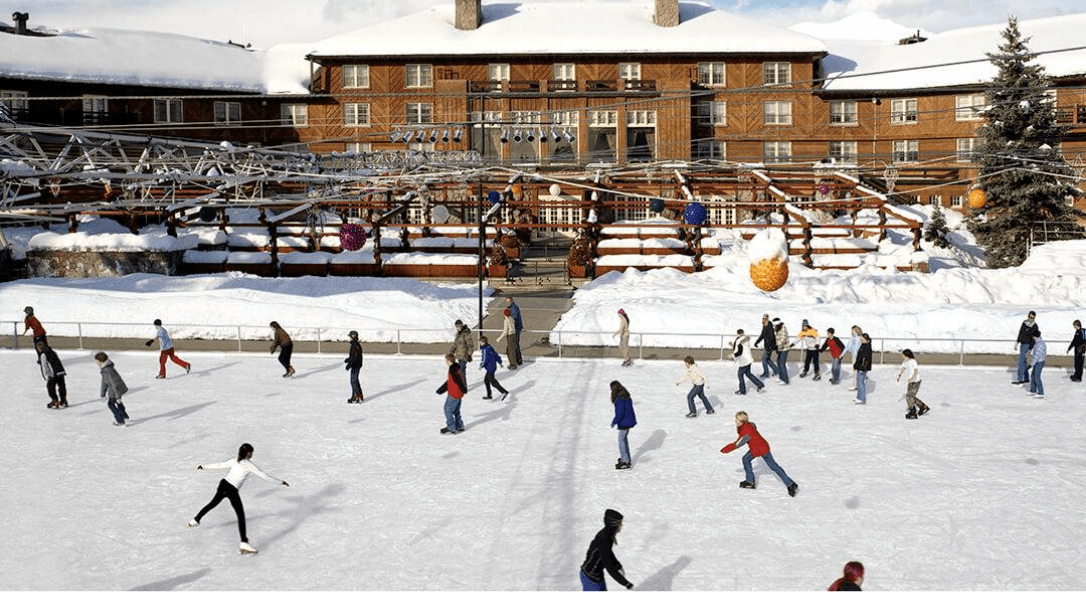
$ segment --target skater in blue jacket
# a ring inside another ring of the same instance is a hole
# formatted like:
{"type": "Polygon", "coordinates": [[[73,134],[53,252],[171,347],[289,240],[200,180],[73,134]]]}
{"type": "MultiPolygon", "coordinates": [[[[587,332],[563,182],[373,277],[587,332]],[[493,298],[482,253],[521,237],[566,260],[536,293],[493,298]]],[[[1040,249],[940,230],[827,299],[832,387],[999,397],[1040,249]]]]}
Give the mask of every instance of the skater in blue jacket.
{"type": "Polygon", "coordinates": [[[489,343],[487,337],[483,336],[479,338],[481,360],[479,368],[485,370],[484,384],[486,389],[486,394],[482,399],[493,399],[492,394],[491,385],[505,396],[508,392],[497,380],[494,374],[498,366],[504,365],[500,356],[489,343]]]}
{"type": "Polygon", "coordinates": [[[611,399],[615,409],[615,414],[610,426],[618,428],[618,443],[620,456],[616,465],[615,469],[629,469],[632,465],[629,451],[628,436],[628,431],[637,424],[630,392],[617,380],[610,383],[611,399]]]}

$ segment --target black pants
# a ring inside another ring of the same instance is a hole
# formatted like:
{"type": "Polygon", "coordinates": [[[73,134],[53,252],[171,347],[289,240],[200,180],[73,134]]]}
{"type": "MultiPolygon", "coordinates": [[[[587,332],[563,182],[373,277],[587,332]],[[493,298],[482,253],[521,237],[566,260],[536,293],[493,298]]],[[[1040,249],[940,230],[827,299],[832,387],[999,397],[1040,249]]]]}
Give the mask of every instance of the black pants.
{"type": "Polygon", "coordinates": [[[293,343],[281,346],[278,360],[283,366],[286,371],[289,372],[291,365],[291,359],[293,347],[293,343]]]}
{"type": "Polygon", "coordinates": [[[1084,362],[1084,358],[1086,358],[1086,354],[1076,352],[1074,354],[1074,372],[1072,376],[1072,380],[1081,380],[1083,375],[1084,362]]]}
{"type": "Polygon", "coordinates": [[[487,372],[484,379],[484,383],[488,397],[492,395],[491,385],[498,389],[498,391],[504,394],[508,391],[498,382],[493,373],[487,372]]]}
{"type": "Polygon", "coordinates": [[[232,485],[225,480],[220,480],[215,495],[209,503],[203,507],[195,517],[196,522],[200,522],[204,515],[217,506],[224,498],[229,500],[237,516],[239,534],[241,542],[247,542],[245,514],[243,505],[238,490],[232,485]]]}
{"type": "Polygon", "coordinates": [[[60,375],[47,379],[47,391],[52,401],[57,402],[59,392],[59,402],[63,404],[67,404],[66,395],[66,385],[64,376],[60,375]]]}
{"type": "Polygon", "coordinates": [[[819,350],[815,349],[807,349],[805,355],[803,373],[807,373],[813,362],[815,376],[820,376],[819,350]]]}

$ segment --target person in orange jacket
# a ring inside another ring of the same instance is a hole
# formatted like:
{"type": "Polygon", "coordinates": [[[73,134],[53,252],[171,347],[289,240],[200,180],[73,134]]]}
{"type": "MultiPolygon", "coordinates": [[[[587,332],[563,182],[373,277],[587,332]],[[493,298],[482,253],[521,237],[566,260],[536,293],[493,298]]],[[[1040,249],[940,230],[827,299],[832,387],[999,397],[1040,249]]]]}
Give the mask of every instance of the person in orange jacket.
{"type": "Polygon", "coordinates": [[[739,411],[735,416],[738,438],[721,449],[722,453],[727,454],[746,444],[749,448],[742,458],[745,474],[745,480],[739,483],[740,488],[756,489],[756,483],[752,467],[753,458],[759,457],[763,458],[767,466],[774,471],[786,486],[789,495],[794,497],[799,485],[787,475],[783,469],[774,460],[767,441],[760,435],[754,423],[750,422],[747,412],[739,411]]]}

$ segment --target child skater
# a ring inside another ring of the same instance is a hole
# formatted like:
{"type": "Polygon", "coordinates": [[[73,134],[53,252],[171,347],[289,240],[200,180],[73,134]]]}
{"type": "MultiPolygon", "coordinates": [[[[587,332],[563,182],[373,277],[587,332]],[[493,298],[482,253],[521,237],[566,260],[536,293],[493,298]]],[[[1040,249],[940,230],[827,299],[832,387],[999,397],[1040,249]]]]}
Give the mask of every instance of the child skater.
{"type": "Polygon", "coordinates": [[[95,354],[94,358],[100,369],[101,379],[100,398],[107,398],[107,405],[114,417],[114,426],[126,426],[126,420],[129,419],[125,406],[121,400],[123,395],[128,392],[128,388],[114,366],[114,362],[110,360],[105,352],[100,351],[95,354]]]}
{"type": "Polygon", "coordinates": [[[857,561],[851,561],[845,564],[842,577],[833,582],[827,591],[862,591],[861,585],[864,579],[864,567],[862,563],[857,561]]]}
{"type": "Polygon", "coordinates": [[[907,390],[905,395],[907,406],[907,410],[906,419],[915,419],[929,412],[930,408],[921,400],[917,396],[920,387],[921,381],[919,374],[918,363],[913,352],[909,349],[902,350],[903,361],[896,380],[898,383],[904,374],[907,382],[907,390]]]}
{"type": "Polygon", "coordinates": [[[742,458],[745,474],[745,480],[738,485],[742,488],[756,489],[756,483],[752,467],[753,458],[762,457],[769,468],[774,471],[787,487],[788,494],[794,497],[799,487],[774,460],[767,441],[760,435],[754,423],[750,422],[747,413],[743,411],[736,412],[735,420],[739,437],[735,442],[729,444],[722,448],[721,452],[727,454],[747,443],[749,449],[742,458]]]}
{"type": "Polygon", "coordinates": [[[440,394],[448,393],[444,406],[444,412],[447,426],[440,429],[441,434],[454,435],[465,430],[461,414],[462,399],[468,390],[461,371],[461,365],[454,354],[450,353],[445,355],[445,361],[448,366],[447,378],[439,387],[436,392],[440,394]]]}
{"type": "Polygon", "coordinates": [[[290,486],[287,481],[271,477],[263,472],[250,460],[254,451],[253,445],[244,442],[240,447],[236,458],[221,462],[197,466],[197,470],[212,469],[229,469],[227,475],[219,482],[217,490],[211,501],[201,509],[197,515],[188,523],[189,528],[198,526],[204,515],[214,508],[224,499],[229,500],[237,516],[239,533],[241,541],[239,546],[241,553],[257,553],[257,549],[250,545],[247,538],[244,508],[239,493],[241,487],[250,474],[254,474],[264,480],[273,483],[277,482],[285,486],[290,486]]]}
{"type": "Polygon", "coordinates": [[[278,360],[285,370],[282,378],[287,378],[295,375],[295,370],[291,364],[291,360],[293,348],[293,343],[290,337],[287,333],[276,321],[271,321],[270,326],[274,332],[274,340],[270,350],[273,355],[278,347],[280,351],[278,360]]]}
{"type": "Polygon", "coordinates": [[[615,414],[610,426],[618,428],[618,443],[620,456],[615,468],[619,470],[632,468],[629,450],[628,437],[628,430],[636,426],[636,418],[630,393],[618,380],[610,382],[611,400],[615,409],[615,414]]]}
{"type": "Polygon", "coordinates": [[[344,361],[346,370],[350,371],[350,383],[352,390],[352,396],[346,401],[349,403],[361,403],[363,400],[363,393],[359,379],[359,373],[363,363],[363,351],[362,346],[359,340],[359,333],[353,330],[348,333],[350,339],[349,350],[349,356],[344,361]]]}
{"type": "Polygon", "coordinates": [[[617,535],[622,529],[623,515],[614,509],[606,509],[604,519],[605,527],[598,532],[590,544],[584,561],[580,570],[580,577],[583,591],[601,591],[607,589],[604,577],[604,571],[610,574],[613,579],[627,589],[633,589],[633,584],[626,579],[622,565],[613,553],[613,547],[617,542],[617,535]]]}
{"type": "Polygon", "coordinates": [[[686,372],[676,383],[677,386],[688,380],[692,383],[692,387],[687,396],[689,413],[685,416],[688,418],[696,418],[697,414],[694,401],[695,395],[700,398],[706,410],[706,414],[713,414],[714,410],[704,393],[704,389],[707,383],[707,379],[695,362],[693,356],[686,356],[684,360],[686,368],[686,372]]]}
{"type": "Polygon", "coordinates": [[[56,352],[44,341],[37,341],[36,346],[38,354],[37,364],[38,362],[42,376],[46,380],[47,393],[52,401],[46,407],[52,409],[68,408],[65,377],[66,371],[56,352]]]}
{"type": "Polygon", "coordinates": [[[485,370],[484,384],[487,392],[483,399],[493,399],[492,395],[491,386],[493,385],[497,390],[503,394],[503,401],[509,392],[498,382],[494,375],[498,366],[503,365],[502,359],[492,346],[490,346],[487,337],[481,336],[479,339],[480,344],[481,362],[479,368],[485,370]]]}

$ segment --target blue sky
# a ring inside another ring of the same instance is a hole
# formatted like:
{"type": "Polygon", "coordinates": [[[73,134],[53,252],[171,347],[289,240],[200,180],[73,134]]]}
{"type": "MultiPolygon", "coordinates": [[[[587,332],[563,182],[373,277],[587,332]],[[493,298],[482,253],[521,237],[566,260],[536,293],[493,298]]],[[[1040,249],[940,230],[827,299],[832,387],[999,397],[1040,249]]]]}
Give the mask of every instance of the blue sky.
{"type": "MultiPolygon", "coordinates": [[[[265,47],[278,43],[313,41],[416,11],[435,4],[452,4],[454,0],[17,0],[8,7],[31,14],[30,26],[71,27],[90,26],[110,26],[174,32],[224,41],[228,39],[265,47]]],[[[1009,14],[1016,14],[1022,19],[1039,18],[1086,11],[1086,4],[1079,0],[707,0],[715,7],[786,27],[799,22],[831,22],[860,11],[870,11],[908,27],[937,32],[963,27],[1003,23],[1009,14]]],[[[652,1],[648,0],[563,0],[588,2],[609,1],[652,1]]],[[[556,0],[519,0],[525,2],[556,0]]],[[[483,0],[509,2],[518,0],[483,0]]]]}

